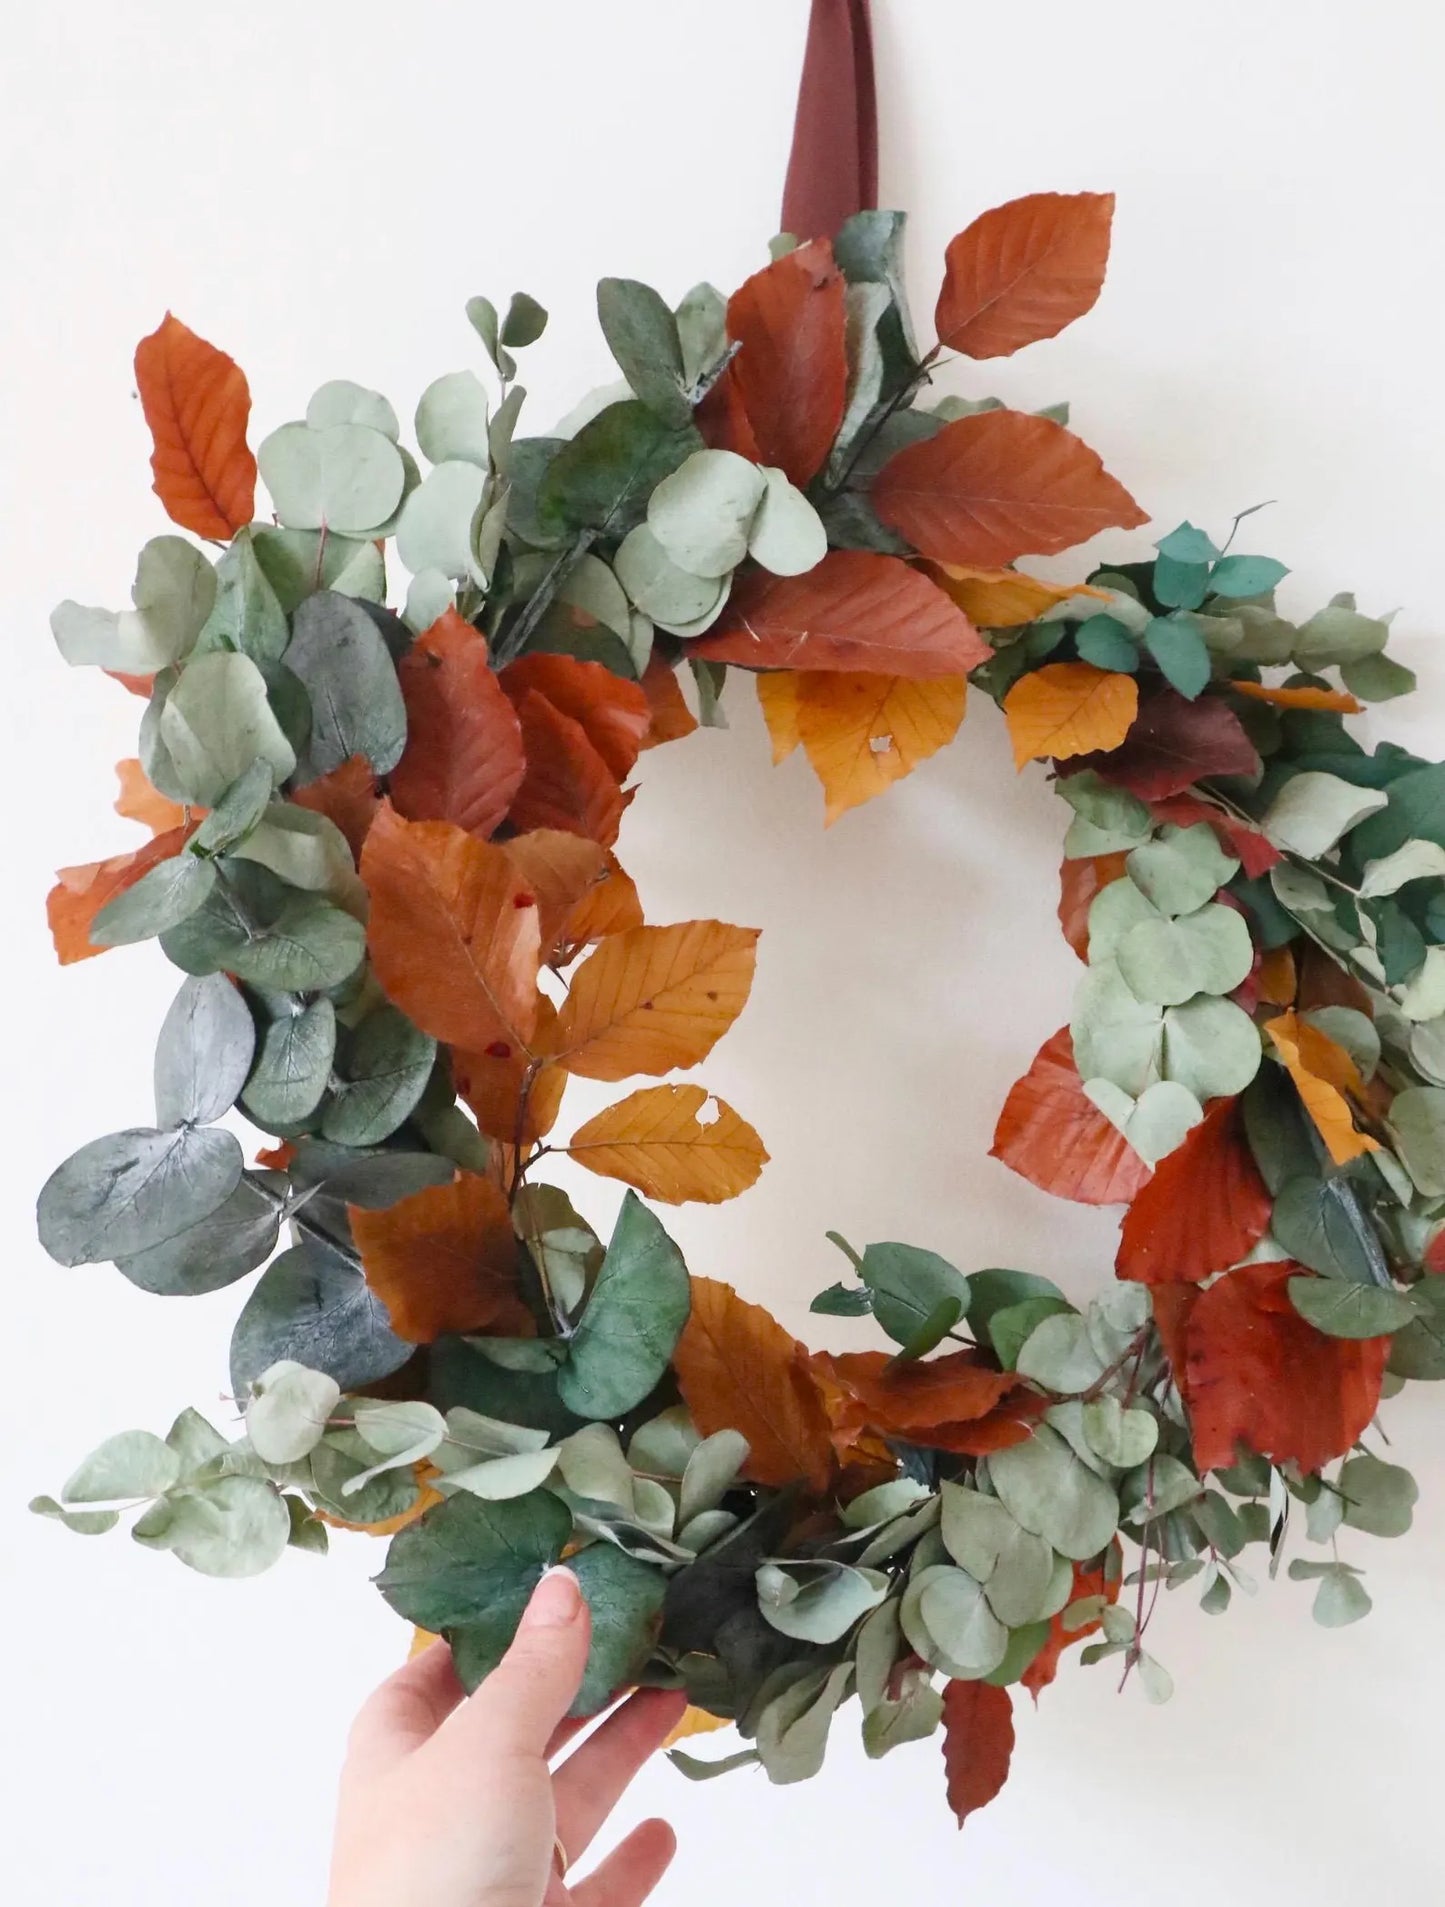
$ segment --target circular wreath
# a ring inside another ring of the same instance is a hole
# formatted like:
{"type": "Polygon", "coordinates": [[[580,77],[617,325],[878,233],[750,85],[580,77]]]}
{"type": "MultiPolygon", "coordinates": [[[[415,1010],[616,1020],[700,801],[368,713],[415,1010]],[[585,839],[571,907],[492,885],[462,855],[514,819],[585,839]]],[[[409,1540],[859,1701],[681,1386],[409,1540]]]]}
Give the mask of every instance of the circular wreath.
{"type": "Polygon", "coordinates": [[[186,976],[159,1036],[155,1123],[83,1146],[41,1192],[40,1238],[63,1265],[107,1261],[155,1295],[213,1292],[259,1270],[230,1345],[238,1441],[197,1415],[109,1439],[38,1512],[92,1534],[136,1508],[135,1538],[212,1575],[247,1576],[342,1525],[391,1535],[380,1591],[415,1626],[447,1636],[468,1683],[495,1664],[541,1571],[566,1556],[593,1609],[585,1713],[631,1682],[677,1685],[749,1744],[721,1762],[674,1754],[691,1775],[756,1761],[781,1782],[819,1768],[833,1711],[856,1694],[871,1756],[944,1727],[949,1800],[961,1821],[1006,1775],[1012,1687],[1039,1692],[1075,1640],[1162,1700],[1170,1678],[1143,1646],[1159,1588],[1192,1582],[1210,1612],[1253,1585],[1239,1559],[1251,1543],[1313,1585],[1316,1619],[1340,1625],[1369,1609],[1353,1538],[1406,1531],[1416,1486],[1367,1444],[1381,1395],[1445,1367],[1445,768],[1350,736],[1344,718],[1413,684],[1385,652],[1388,626],[1341,595],[1299,624],[1274,603],[1285,566],[1184,523],[1136,560],[1060,585],[1013,567],[1144,515],[1057,411],[1027,416],[987,396],[924,398],[944,353],[986,360],[1055,333],[1094,304],[1108,255],[1111,197],[1031,196],[985,214],[949,244],[933,348],[916,347],[899,270],[902,215],[865,211],[829,242],[788,243],[728,300],[702,284],[675,309],[641,283],[603,280],[597,310],[626,385],[596,394],[554,435],[521,437],[515,355],[546,323],[533,299],[468,306],[501,390],[493,401],[469,368],[431,383],[415,411],[422,475],[383,396],[334,381],[250,453],[246,380],[227,357],[169,315],[135,357],[159,498],[183,530],[145,545],[128,610],[60,606],[52,626],[66,660],[106,668],[147,701],[117,808],[154,831],[146,847],[59,875],[49,914],[62,961],[152,937],[186,976]],[[645,1084],[558,1139],[567,1080],[658,1079],[701,1062],[747,999],[757,934],[713,920],[651,925],[614,851],[639,752],[696,728],[675,673],[686,661],[707,724],[716,723],[729,668],[752,674],[778,757],[804,749],[835,819],[952,740],[970,683],[1001,705],[1019,765],[1045,761],[1069,809],[1059,918],[1084,967],[1070,1016],[1005,1100],[993,1156],[1062,1198],[1126,1206],[1114,1282],[1082,1311],[1045,1277],[956,1267],[916,1245],[869,1243],[813,1309],[876,1319],[890,1350],[812,1353],[725,1284],[690,1276],[651,1204],[738,1195],[767,1162],[758,1133],[698,1083],[645,1084]],[[554,1153],[629,1187],[606,1245],[544,1169],[554,1153]],[[247,1166],[230,1109],[273,1141],[247,1166]],[[387,608],[389,555],[410,575],[400,611],[387,608]],[[275,522],[252,521],[258,465],[275,522]]]}

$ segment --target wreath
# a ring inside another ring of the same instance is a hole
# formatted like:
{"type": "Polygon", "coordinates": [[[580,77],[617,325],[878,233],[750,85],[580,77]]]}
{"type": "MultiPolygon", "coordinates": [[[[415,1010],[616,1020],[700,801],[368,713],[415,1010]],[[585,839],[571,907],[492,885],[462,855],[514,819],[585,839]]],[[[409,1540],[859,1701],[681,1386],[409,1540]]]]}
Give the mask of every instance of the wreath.
{"type": "Polygon", "coordinates": [[[107,669],[146,702],[116,808],[153,834],[140,849],[60,873],[48,913],[62,962],[153,937],[185,977],[159,1035],[154,1124],[94,1140],[57,1169],[39,1197],[40,1239],[64,1266],[104,1261],[156,1296],[216,1291],[257,1273],[230,1342],[239,1437],[186,1409],[164,1437],[139,1429],[108,1439],[37,1512],[90,1535],[132,1509],[135,1539],[209,1575],[246,1576],[353,1527],[390,1536],[380,1593],[412,1625],[447,1637],[468,1684],[496,1663],[541,1572],[566,1557],[593,1610],[583,1714],[633,1682],[684,1688],[702,1716],[735,1722],[745,1746],[722,1761],[673,1752],[691,1776],[757,1762],[780,1783],[818,1770],[834,1711],[855,1695],[870,1756],[943,1729],[948,1796],[960,1822],[1006,1777],[1013,1689],[1042,1690],[1073,1643],[1161,1701],[1171,1681],[1144,1645],[1159,1590],[1191,1584],[1210,1613],[1252,1588],[1245,1549],[1313,1584],[1315,1618],[1338,1626],[1369,1610],[1355,1538],[1405,1532],[1416,1485],[1372,1446],[1381,1396],[1445,1372],[1445,768],[1351,736],[1345,718],[1413,686],[1376,618],[1342,594],[1299,623],[1275,603],[1285,566],[1189,524],[1078,582],[1049,582],[1015,565],[1145,517],[1065,418],[931,390],[944,354],[982,362],[1052,335],[1093,306],[1108,258],[1110,196],[1032,195],[986,213],[949,243],[932,348],[916,345],[900,276],[902,214],[862,211],[829,241],[788,242],[729,299],[701,284],[674,308],[642,283],[603,280],[597,313],[623,378],[548,436],[521,435],[517,360],[547,316],[530,297],[468,305],[498,389],[464,368],[425,389],[410,452],[384,396],[336,381],[249,451],[249,391],[237,365],[169,314],[135,356],[158,496],[180,529],[144,546],[128,610],[60,605],[52,627],[66,660],[107,669]],[[889,1349],[812,1352],[726,1284],[689,1275],[654,1206],[742,1193],[768,1158],[748,1120],[688,1078],[747,1000],[758,935],[715,920],[651,924],[615,850],[640,752],[720,721],[736,673],[754,682],[778,757],[805,752],[835,821],[953,740],[970,687],[1000,705],[1020,768],[1042,761],[1069,809],[1059,919],[1083,965],[1069,1024],[1047,1041],[1000,1111],[993,1156],[1061,1198],[1125,1207],[1115,1280],[1082,1310],[1043,1276],[957,1267],[920,1245],[847,1242],[816,1312],[874,1318],[889,1349]],[[554,1154],[628,1187],[606,1243],[545,1169],[554,1154]],[[649,1080],[559,1138],[567,1082],[649,1080]],[[232,1108],[269,1141],[248,1165],[232,1108]],[[255,517],[258,468],[275,521],[255,517]]]}

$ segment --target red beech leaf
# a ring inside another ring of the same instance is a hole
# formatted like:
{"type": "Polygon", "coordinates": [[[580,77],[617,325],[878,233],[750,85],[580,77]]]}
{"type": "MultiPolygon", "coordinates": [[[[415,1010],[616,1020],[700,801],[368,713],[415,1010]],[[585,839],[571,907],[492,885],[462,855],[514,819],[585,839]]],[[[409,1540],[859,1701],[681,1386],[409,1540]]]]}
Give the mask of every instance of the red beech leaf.
{"type": "Polygon", "coordinates": [[[1189,1415],[1196,1464],[1201,1472],[1232,1465],[1239,1443],[1278,1464],[1293,1460],[1311,1474],[1351,1448],[1376,1414],[1390,1338],[1358,1340],[1334,1339],[1318,1331],[1295,1312],[1286,1289],[1289,1280],[1305,1270],[1291,1261],[1240,1266],[1197,1294],[1184,1327],[1184,1365],[1174,1367],[1189,1415]]]}
{"type": "Polygon", "coordinates": [[[1070,764],[1071,771],[1092,768],[1105,779],[1152,803],[1182,793],[1200,779],[1220,775],[1257,775],[1261,760],[1234,712],[1219,697],[1203,695],[1192,703],[1167,687],[1141,699],[1139,712],[1123,744],[1113,751],[1080,757],[1070,764]]]}
{"type": "Polygon", "coordinates": [[[1022,1387],[1022,1381],[1014,1373],[997,1371],[981,1362],[972,1351],[964,1350],[935,1357],[900,1363],[881,1350],[839,1354],[818,1353],[815,1360],[838,1385],[837,1421],[844,1430],[871,1429],[921,1442],[937,1426],[985,1419],[1003,1399],[1022,1387]]]}
{"type": "Polygon", "coordinates": [[[59,964],[71,964],[110,951],[108,947],[92,943],[89,936],[91,924],[104,906],[136,884],[148,871],[179,853],[193,830],[194,825],[177,827],[157,835],[138,849],[97,862],[60,869],[47,899],[47,916],[59,964]]]}
{"type": "Polygon", "coordinates": [[[489,663],[486,639],[452,609],[424,632],[401,659],[397,670],[407,711],[407,745],[389,780],[389,795],[398,812],[410,820],[446,821],[483,838],[490,836],[507,816],[527,766],[518,718],[489,663]]]}
{"type": "Polygon", "coordinates": [[[1041,193],[1018,199],[984,213],[947,245],[945,277],[937,305],[936,322],[939,343],[977,359],[1010,355],[1027,344],[1054,336],[1093,306],[1102,287],[1109,254],[1114,195],[1041,193]]]}
{"type": "Polygon", "coordinates": [[[1177,1148],[1156,1164],[1153,1177],[1137,1194],[1124,1218],[1115,1269],[1119,1277],[1149,1284],[1196,1283],[1241,1261],[1262,1237],[1269,1223],[1273,1203],[1246,1139],[1237,1099],[1216,1100],[1177,1148]]]}
{"type": "Polygon", "coordinates": [[[1239,859],[1246,875],[1253,879],[1266,872],[1283,858],[1281,852],[1256,828],[1194,796],[1182,793],[1150,803],[1151,813],[1156,821],[1188,826],[1203,821],[1211,826],[1224,847],[1239,859]]]}
{"type": "Polygon", "coordinates": [[[1057,912],[1065,939],[1081,960],[1088,961],[1088,916],[1093,900],[1102,889],[1126,874],[1127,852],[1116,852],[1097,856],[1066,858],[1060,865],[1060,899],[1057,912]]]}
{"type": "Polygon", "coordinates": [[[934,561],[966,565],[1007,565],[1023,554],[1053,554],[1083,542],[1106,527],[1136,527],[1148,519],[1127,491],[1105,469],[1099,456],[1071,432],[1049,419],[1003,408],[955,420],[934,435],[899,451],[882,467],[869,492],[879,516],[934,561]]]}
{"type": "Polygon", "coordinates": [[[188,329],[168,312],[157,330],[137,345],[134,368],[142,407],[153,438],[153,487],[172,519],[201,537],[226,538],[253,519],[257,464],[245,441],[251,400],[245,376],[230,357],[188,329]]]}
{"type": "Polygon", "coordinates": [[[823,465],[843,419],[847,389],[845,288],[827,240],[816,240],[784,255],[747,280],[728,302],[728,337],[740,346],[724,377],[733,383],[751,429],[758,462],[781,468],[794,484],[804,487],[823,465]]]}
{"type": "Polygon", "coordinates": [[[761,461],[761,455],[736,377],[736,360],[732,360],[694,411],[694,421],[708,448],[730,450],[756,463],[761,461]]]}
{"type": "Polygon", "coordinates": [[[601,664],[568,656],[536,653],[511,663],[500,676],[501,689],[517,705],[530,691],[543,695],[559,712],[579,724],[617,782],[623,782],[632,769],[653,717],[646,693],[638,683],[626,681],[601,664]]]}
{"type": "Polygon", "coordinates": [[[690,656],[756,668],[851,670],[918,678],[964,675],[993,652],[950,598],[923,573],[895,557],[867,552],[831,550],[815,568],[797,577],[772,577],[759,570],[740,578],[718,630],[688,644],[690,656]]]}
{"type": "Polygon", "coordinates": [[[651,720],[641,747],[648,749],[672,740],[680,739],[695,731],[700,726],[685,702],[675,667],[655,653],[650,659],[641,680],[641,686],[649,704],[651,720]]]}
{"type": "Polygon", "coordinates": [[[361,755],[353,755],[325,775],[291,792],[290,798],[298,805],[325,816],[341,830],[359,864],[364,845],[382,799],[376,774],[369,761],[361,755]]]}
{"type": "Polygon", "coordinates": [[[616,841],[627,799],[581,723],[562,713],[550,700],[535,691],[526,691],[515,705],[527,758],[527,768],[508,816],[516,830],[554,829],[581,835],[608,847],[616,841]]]}
{"type": "Polygon", "coordinates": [[[1150,1169],[1113,1125],[1085,1095],[1072,1052],[1071,1036],[1066,1026],[1050,1038],[1038,1052],[1028,1072],[1011,1089],[998,1119],[990,1154],[1043,1190],[1083,1204],[1129,1203],[1150,1178],[1150,1169]]]}
{"type": "Polygon", "coordinates": [[[1011,1697],[1007,1689],[981,1681],[952,1680],[943,1691],[943,1746],[948,1802],[961,1829],[973,1813],[994,1799],[1006,1783],[1015,1740],[1011,1697]]]}

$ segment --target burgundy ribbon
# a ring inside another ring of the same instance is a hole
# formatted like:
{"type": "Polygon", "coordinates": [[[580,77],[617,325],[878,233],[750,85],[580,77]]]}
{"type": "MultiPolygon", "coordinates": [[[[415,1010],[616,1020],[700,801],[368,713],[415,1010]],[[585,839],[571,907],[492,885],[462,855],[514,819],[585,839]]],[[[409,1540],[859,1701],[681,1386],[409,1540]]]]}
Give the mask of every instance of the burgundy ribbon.
{"type": "Polygon", "coordinates": [[[813,0],[796,114],[794,136],[783,200],[781,229],[803,239],[834,236],[848,216],[877,205],[877,114],[869,0],[813,0]]]}

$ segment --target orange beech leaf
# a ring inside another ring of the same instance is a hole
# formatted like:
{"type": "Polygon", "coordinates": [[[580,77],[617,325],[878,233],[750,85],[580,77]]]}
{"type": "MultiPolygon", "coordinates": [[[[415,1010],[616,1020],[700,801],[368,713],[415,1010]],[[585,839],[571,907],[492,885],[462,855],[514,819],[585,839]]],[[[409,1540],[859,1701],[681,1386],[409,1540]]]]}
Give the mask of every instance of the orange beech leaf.
{"type": "Polygon", "coordinates": [[[1109,255],[1114,195],[1039,193],[988,210],[949,242],[945,256],[945,276],[937,304],[936,325],[940,344],[977,359],[1007,356],[1030,343],[1053,337],[1094,306],[1103,283],[1109,255]]]}
{"type": "Polygon", "coordinates": [[[579,724],[617,782],[621,783],[632,770],[653,717],[649,701],[640,684],[623,679],[601,664],[558,654],[534,653],[508,665],[500,677],[500,688],[516,704],[530,692],[541,694],[560,713],[579,724]]]}
{"type": "MultiPolygon", "coordinates": [[[[452,1049],[451,1058],[456,1089],[475,1115],[480,1131],[513,1147],[536,1143],[545,1137],[555,1124],[568,1078],[560,1067],[544,1063],[538,1066],[521,1047],[501,1038],[479,1053],[452,1049]]],[[[556,1008],[546,996],[539,996],[535,1041],[543,1044],[556,1017],[556,1008]]]]}
{"type": "MultiPolygon", "coordinates": [[[[1072,1629],[1065,1629],[1061,1610],[1050,1619],[1048,1640],[1021,1675],[1020,1681],[1037,1702],[1040,1691],[1054,1681],[1060,1659],[1065,1649],[1083,1641],[1102,1628],[1101,1622],[1096,1620],[1072,1629]]],[[[1122,1570],[1115,1572],[1111,1579],[1102,1564],[1089,1567],[1075,1562],[1073,1586],[1069,1605],[1097,1596],[1111,1604],[1117,1602],[1122,1585],[1122,1570]]]]}
{"type": "MultiPolygon", "coordinates": [[[[116,814],[146,826],[154,834],[160,834],[185,825],[187,816],[185,807],[160,794],[149,781],[139,760],[130,757],[115,764],[119,792],[113,805],[116,814]]],[[[198,817],[205,810],[193,809],[192,814],[198,817]]]]}
{"type": "Polygon", "coordinates": [[[845,286],[827,240],[816,240],[782,256],[747,280],[730,299],[727,312],[728,337],[741,347],[725,372],[747,416],[758,462],[781,468],[793,483],[803,488],[822,466],[843,420],[847,391],[845,286]]]}
{"type": "Polygon", "coordinates": [[[641,747],[647,749],[689,735],[700,726],[683,696],[676,669],[660,655],[653,653],[640,681],[649,706],[650,722],[641,747]]]}
{"type": "Polygon", "coordinates": [[[527,758],[526,771],[508,816],[516,830],[556,829],[584,836],[607,847],[615,843],[627,802],[613,774],[579,722],[563,714],[545,697],[533,691],[523,694],[515,704],[527,758]]]}
{"type": "Polygon", "coordinates": [[[1088,959],[1088,916],[1093,900],[1102,889],[1126,874],[1127,852],[1116,852],[1102,855],[1063,859],[1060,870],[1060,898],[1057,913],[1065,939],[1081,960],[1088,959]]]}
{"type": "Polygon", "coordinates": [[[1239,1262],[1251,1251],[1268,1227],[1273,1203],[1248,1144],[1237,1099],[1219,1099],[1210,1105],[1203,1118],[1174,1150],[1155,1165],[1153,1179],[1139,1190],[1124,1218],[1116,1263],[1119,1277],[1149,1284],[1198,1282],[1239,1262]]]}
{"type": "Polygon", "coordinates": [[[1239,695],[1283,708],[1355,714],[1363,712],[1363,704],[1347,691],[1311,686],[1289,687],[1273,687],[1246,680],[1230,681],[1229,686],[1239,695]]]}
{"type": "Polygon", "coordinates": [[[1306,1274],[1295,1262],[1272,1262],[1236,1268],[1196,1295],[1184,1327],[1184,1365],[1174,1369],[1189,1415],[1195,1460],[1200,1472],[1232,1466],[1239,1443],[1278,1464],[1293,1460],[1311,1474],[1350,1449],[1371,1421],[1378,1406],[1390,1337],[1350,1340],[1327,1337],[1297,1314],[1286,1291],[1289,1278],[1306,1274]]]}
{"type": "Polygon", "coordinates": [[[291,1141],[282,1141],[275,1146],[258,1149],[254,1161],[257,1166],[277,1170],[287,1170],[294,1161],[298,1150],[291,1141]]]}
{"type": "Polygon", "coordinates": [[[323,776],[290,792],[289,798],[297,804],[332,821],[345,837],[359,865],[366,838],[381,802],[380,784],[369,761],[359,754],[353,755],[323,776]]]}
{"type": "Polygon", "coordinates": [[[882,793],[953,739],[965,714],[968,679],[962,675],[918,680],[853,672],[814,672],[799,678],[797,716],[799,737],[826,794],[825,825],[829,825],[849,809],[882,793]]]}
{"type": "Polygon", "coordinates": [[[581,1125],[563,1149],[590,1171],[628,1183],[649,1198],[675,1204],[690,1201],[717,1203],[738,1195],[754,1184],[769,1157],[757,1132],[722,1100],[711,1100],[715,1113],[707,1124],[699,1117],[711,1097],[702,1086],[690,1083],[641,1088],[581,1125]]]}
{"type": "Polygon", "coordinates": [[[1126,490],[1105,469],[1099,456],[1068,430],[1048,418],[1000,408],[951,421],[933,436],[898,451],[882,468],[869,493],[879,516],[925,556],[941,563],[1003,565],[1025,554],[1053,554],[1082,542],[1108,527],[1136,527],[1148,519],[1126,490]]]}
{"type": "Polygon", "coordinates": [[[1104,778],[1153,804],[1184,793],[1198,780],[1223,775],[1258,776],[1261,760],[1233,710],[1218,695],[1204,694],[1191,703],[1171,689],[1157,689],[1140,697],[1138,714],[1122,747],[1074,762],[1074,770],[1094,769],[1104,778]]]}
{"type": "Polygon", "coordinates": [[[703,1436],[734,1427],[748,1440],[750,1452],[743,1474],[754,1482],[779,1488],[800,1481],[817,1493],[826,1489],[834,1468],[829,1423],[821,1394],[809,1371],[806,1352],[765,1309],[742,1300],[730,1286],[711,1279],[693,1277],[691,1314],[674,1353],[674,1367],[681,1394],[703,1436]]]}
{"type": "Polygon", "coordinates": [[[567,918],[563,932],[562,959],[567,961],[584,946],[644,924],[643,912],[636,885],[609,849],[601,876],[592,885],[567,918]]]}
{"type": "Polygon", "coordinates": [[[1051,1037],[1040,1050],[1027,1073],[1010,1090],[997,1123],[990,1154],[1043,1190],[1079,1202],[1093,1204],[1128,1203],[1150,1178],[1150,1168],[1085,1094],[1073,1057],[1071,1036],[1067,1026],[1051,1037]]]}
{"type": "Polygon", "coordinates": [[[90,942],[90,927],[103,907],[133,886],[153,868],[180,852],[193,829],[181,826],[156,836],[139,849],[94,863],[58,869],[56,881],[47,898],[47,916],[55,949],[61,964],[71,964],[110,951],[107,947],[90,942]]]}
{"type": "Polygon", "coordinates": [[[561,939],[572,915],[594,885],[604,877],[609,853],[595,841],[559,830],[540,829],[512,838],[502,846],[537,900],[541,949],[545,962],[561,939]]]}
{"type": "Polygon", "coordinates": [[[760,570],[740,576],[717,630],[688,644],[690,656],[756,668],[851,670],[915,677],[963,675],[993,654],[966,616],[928,576],[898,558],[864,551],[832,550],[813,569],[795,577],[773,577],[760,570]]]}
{"type": "Polygon", "coordinates": [[[251,400],[245,376],[230,357],[195,334],[168,312],[157,330],[137,345],[134,367],[140,399],[153,440],[153,487],[172,520],[202,537],[226,539],[253,519],[257,464],[245,440],[251,400]]]}
{"type": "Polygon", "coordinates": [[[993,1370],[968,1350],[901,1364],[885,1352],[813,1355],[814,1368],[825,1374],[835,1447],[844,1457],[861,1443],[881,1435],[962,1454],[983,1454],[1024,1440],[1046,1401],[1027,1391],[1015,1373],[993,1370]]]}
{"type": "Polygon", "coordinates": [[[540,943],[537,900],[503,848],[481,841],[446,822],[407,822],[383,803],[367,837],[360,871],[371,898],[368,944],[375,973],[386,994],[416,1025],[437,1039],[469,1051],[481,1051],[498,1041],[525,1048],[531,1040],[537,1016],[540,943]]]}
{"type": "Polygon", "coordinates": [[[715,1716],[700,1708],[689,1705],[681,1719],[661,1744],[665,1750],[686,1738],[718,1731],[731,1725],[729,1719],[715,1716]]]}
{"type": "Polygon", "coordinates": [[[383,1210],[347,1208],[368,1284],[385,1305],[395,1334],[410,1342],[427,1343],[444,1334],[491,1331],[499,1335],[533,1335],[535,1324],[519,1293],[517,1245],[505,1196],[478,1174],[462,1173],[452,1183],[430,1187],[383,1210]]]}
{"type": "Polygon", "coordinates": [[[1011,1697],[1007,1689],[979,1680],[950,1680],[943,1691],[943,1746],[948,1802],[961,1829],[970,1815],[997,1797],[1007,1779],[1015,1738],[1011,1697]]]}
{"type": "Polygon", "coordinates": [[[1270,1005],[1293,1006],[1298,988],[1298,976],[1293,950],[1286,945],[1263,952],[1257,976],[1257,987],[1260,1000],[1270,1005]]]}
{"type": "Polygon", "coordinates": [[[659,1074],[700,1062],[741,1011],[752,984],[758,931],[704,919],[661,927],[638,927],[604,940],[578,968],[546,1050],[572,1074],[615,1082],[636,1073],[659,1074]]]}
{"type": "Polygon", "coordinates": [[[802,672],[782,669],[761,671],[754,676],[758,700],[769,735],[774,767],[780,764],[800,745],[799,712],[801,686],[805,678],[802,672]]]}
{"type": "Polygon", "coordinates": [[[421,635],[396,666],[407,713],[407,740],[404,752],[388,780],[389,793],[397,812],[412,820],[441,820],[483,837],[491,835],[507,815],[526,770],[521,729],[515,712],[489,663],[486,640],[452,608],[421,635]]]}
{"type": "MultiPolygon", "coordinates": [[[[433,1487],[430,1480],[439,1474],[433,1466],[422,1463],[412,1466],[420,1487],[418,1497],[407,1509],[374,1523],[361,1523],[347,1520],[324,1510],[316,1509],[311,1513],[329,1527],[379,1537],[389,1537],[420,1518],[427,1510],[444,1501],[442,1494],[433,1487]]],[[[439,1638],[415,1628],[407,1659],[409,1660],[439,1638]]]]}
{"type": "Polygon", "coordinates": [[[938,583],[980,630],[1014,627],[1028,623],[1059,602],[1076,597],[1089,597],[1108,602],[1107,593],[1084,585],[1055,585],[1012,568],[995,568],[941,563],[934,567],[938,583]]]}
{"type": "Polygon", "coordinates": [[[1353,1059],[1342,1046],[1291,1010],[1263,1024],[1335,1164],[1342,1165],[1366,1152],[1380,1149],[1378,1141],[1355,1128],[1352,1103],[1366,1100],[1368,1089],[1353,1059]]]}
{"type": "Polygon", "coordinates": [[[139,675],[108,669],[103,671],[109,678],[118,682],[130,693],[144,700],[149,700],[154,690],[154,675],[139,675]]]}
{"type": "Polygon", "coordinates": [[[1084,661],[1050,663],[1019,678],[1002,701],[1016,764],[1020,771],[1029,761],[1042,757],[1061,758],[1118,747],[1128,732],[1138,710],[1138,684],[1131,675],[1102,670],[1084,661]]]}
{"type": "Polygon", "coordinates": [[[1264,873],[1283,858],[1282,853],[1257,828],[1189,793],[1178,793],[1150,803],[1151,814],[1156,821],[1171,822],[1186,826],[1202,821],[1210,825],[1223,846],[1240,860],[1246,874],[1252,878],[1264,873]]]}

